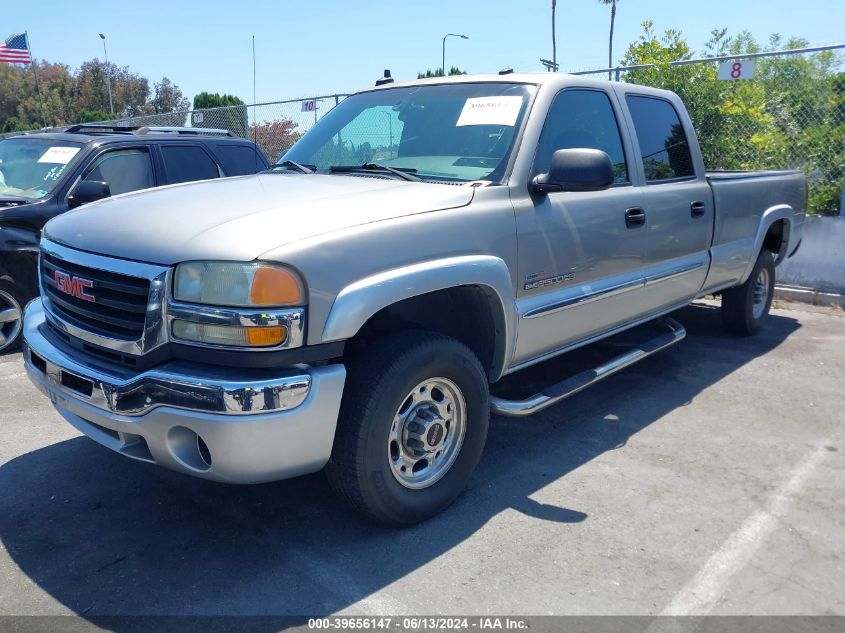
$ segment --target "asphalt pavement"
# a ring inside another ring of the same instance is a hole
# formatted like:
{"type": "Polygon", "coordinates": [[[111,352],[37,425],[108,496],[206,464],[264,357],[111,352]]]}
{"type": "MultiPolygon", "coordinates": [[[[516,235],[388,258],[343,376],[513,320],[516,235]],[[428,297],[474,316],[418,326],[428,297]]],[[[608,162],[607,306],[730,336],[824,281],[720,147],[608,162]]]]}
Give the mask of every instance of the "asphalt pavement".
{"type": "MultiPolygon", "coordinates": [[[[198,480],[124,458],[79,435],[28,382],[18,353],[0,358],[0,615],[78,614],[93,621],[101,615],[294,614],[694,614],[845,614],[845,311],[774,310],[768,328],[756,338],[739,338],[723,333],[714,307],[697,304],[674,315],[689,330],[687,340],[529,419],[493,418],[485,454],[469,488],[448,511],[427,523],[405,530],[380,529],[336,501],[321,473],[263,486],[236,487],[198,480]]],[[[566,358],[510,379],[500,389],[529,391],[544,380],[564,378],[566,358]]]]}

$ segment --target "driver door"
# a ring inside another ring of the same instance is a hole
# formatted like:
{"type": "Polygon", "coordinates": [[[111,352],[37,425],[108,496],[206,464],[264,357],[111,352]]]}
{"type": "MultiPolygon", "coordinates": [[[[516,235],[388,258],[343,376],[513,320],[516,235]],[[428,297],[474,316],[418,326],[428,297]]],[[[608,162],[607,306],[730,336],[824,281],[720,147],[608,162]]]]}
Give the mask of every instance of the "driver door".
{"type": "Polygon", "coordinates": [[[615,183],[609,190],[588,192],[554,192],[542,195],[528,193],[530,203],[517,204],[517,216],[519,283],[517,297],[519,328],[514,359],[515,366],[525,365],[612,329],[635,318],[646,309],[640,304],[646,248],[646,231],[640,190],[632,185],[631,161],[625,158],[634,155],[620,131],[620,116],[614,95],[598,89],[576,88],[561,90],[551,106],[541,135],[531,177],[548,171],[552,155],[557,149],[590,148],[606,151],[614,165],[615,183]]]}

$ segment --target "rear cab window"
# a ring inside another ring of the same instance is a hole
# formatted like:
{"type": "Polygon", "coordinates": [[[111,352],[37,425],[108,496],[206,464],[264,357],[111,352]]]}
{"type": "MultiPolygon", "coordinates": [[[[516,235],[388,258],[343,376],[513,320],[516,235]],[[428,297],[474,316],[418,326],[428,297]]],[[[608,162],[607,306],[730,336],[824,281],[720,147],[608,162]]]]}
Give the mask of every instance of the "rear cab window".
{"type": "Polygon", "coordinates": [[[660,98],[637,95],[627,95],[626,100],[633,122],[639,144],[646,183],[657,183],[668,180],[695,178],[694,166],[686,133],[678,113],[670,102],[660,98]]]}

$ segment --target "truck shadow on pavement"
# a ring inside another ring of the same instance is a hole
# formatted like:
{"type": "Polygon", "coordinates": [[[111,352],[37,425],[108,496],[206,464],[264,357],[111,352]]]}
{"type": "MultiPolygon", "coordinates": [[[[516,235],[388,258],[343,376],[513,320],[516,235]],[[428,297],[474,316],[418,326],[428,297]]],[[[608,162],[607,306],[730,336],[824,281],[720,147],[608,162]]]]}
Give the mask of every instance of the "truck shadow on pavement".
{"type": "MultiPolygon", "coordinates": [[[[125,459],[84,438],[71,439],[17,457],[0,468],[0,537],[10,557],[31,581],[64,606],[96,624],[99,617],[125,615],[272,615],[331,614],[361,601],[359,613],[402,613],[406,609],[388,595],[368,597],[463,543],[501,512],[520,512],[530,521],[557,522],[560,540],[577,544],[578,522],[588,526],[590,517],[576,508],[540,504],[529,496],[607,451],[623,447],[628,439],[672,410],[686,405],[701,391],[782,343],[800,325],[791,318],[773,315],[766,330],[755,338],[738,339],[722,332],[718,310],[697,304],[673,315],[689,329],[687,340],[527,420],[493,418],[485,454],[468,491],[445,513],[422,525],[403,530],[380,529],[338,503],[321,474],[273,484],[242,487],[214,484],[125,459]]],[[[559,374],[572,359],[553,360],[506,383],[503,389],[530,389],[559,374]]],[[[19,580],[6,579],[6,614],[44,602],[19,580]]],[[[131,630],[130,619],[109,622],[114,630],[131,630]]]]}

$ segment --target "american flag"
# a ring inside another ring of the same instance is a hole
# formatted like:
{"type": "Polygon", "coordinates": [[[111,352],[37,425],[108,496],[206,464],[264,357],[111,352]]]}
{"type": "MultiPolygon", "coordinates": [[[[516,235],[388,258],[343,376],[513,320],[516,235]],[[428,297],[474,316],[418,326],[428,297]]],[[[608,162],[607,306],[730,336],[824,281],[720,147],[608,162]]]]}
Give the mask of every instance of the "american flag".
{"type": "Polygon", "coordinates": [[[26,34],[13,34],[0,44],[0,62],[28,64],[31,63],[31,59],[26,34]]]}

